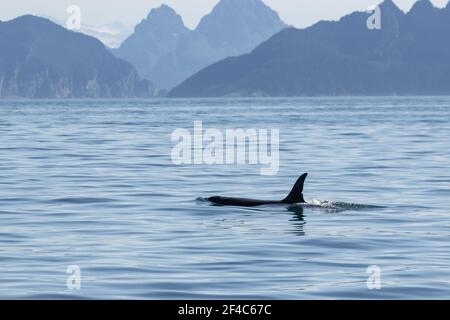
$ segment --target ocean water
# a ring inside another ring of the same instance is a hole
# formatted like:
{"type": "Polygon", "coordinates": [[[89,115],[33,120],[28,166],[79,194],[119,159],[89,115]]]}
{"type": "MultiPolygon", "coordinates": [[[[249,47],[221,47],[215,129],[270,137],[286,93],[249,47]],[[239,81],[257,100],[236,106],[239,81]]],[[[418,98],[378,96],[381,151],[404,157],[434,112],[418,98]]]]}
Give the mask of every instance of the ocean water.
{"type": "Polygon", "coordinates": [[[0,298],[41,299],[324,299],[449,299],[450,292],[450,97],[407,98],[249,99],[91,101],[0,101],[0,298]],[[175,165],[171,158],[171,133],[178,128],[193,130],[194,121],[202,120],[204,128],[263,128],[280,130],[280,164],[278,175],[264,176],[260,174],[261,165],[175,165]],[[299,175],[309,172],[304,192],[308,204],[292,206],[268,206],[249,208],[213,206],[201,199],[212,195],[239,196],[268,199],[284,199],[299,175]]]}

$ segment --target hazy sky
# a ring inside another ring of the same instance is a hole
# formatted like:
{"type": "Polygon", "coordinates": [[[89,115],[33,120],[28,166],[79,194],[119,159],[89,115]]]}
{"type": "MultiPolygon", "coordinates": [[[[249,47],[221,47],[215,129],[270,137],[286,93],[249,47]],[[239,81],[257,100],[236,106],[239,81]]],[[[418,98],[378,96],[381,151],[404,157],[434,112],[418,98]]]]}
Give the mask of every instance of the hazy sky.
{"type": "MultiPolygon", "coordinates": [[[[8,20],[26,13],[42,15],[53,17],[66,22],[66,9],[71,4],[80,5],[82,12],[82,22],[89,25],[97,26],[115,21],[119,21],[129,26],[133,26],[148,14],[150,9],[165,3],[173,7],[183,18],[188,27],[194,28],[202,16],[210,12],[212,8],[219,0],[11,0],[0,0],[0,20],[8,20]]],[[[304,27],[321,20],[332,20],[356,10],[365,10],[368,6],[380,3],[382,0],[264,0],[264,2],[276,10],[286,23],[299,27],[304,27]]],[[[408,11],[416,0],[394,0],[403,10],[408,11]]],[[[438,7],[444,7],[449,0],[431,0],[438,7]]]]}

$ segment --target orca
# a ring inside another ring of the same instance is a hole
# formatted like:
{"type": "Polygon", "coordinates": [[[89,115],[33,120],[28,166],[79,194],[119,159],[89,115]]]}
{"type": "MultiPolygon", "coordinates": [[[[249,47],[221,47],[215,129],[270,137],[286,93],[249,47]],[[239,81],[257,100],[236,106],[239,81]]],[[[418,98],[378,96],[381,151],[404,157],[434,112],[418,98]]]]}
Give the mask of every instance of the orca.
{"type": "Polygon", "coordinates": [[[270,200],[263,200],[240,198],[231,198],[227,197],[215,196],[207,198],[208,201],[216,205],[229,206],[254,207],[263,205],[278,204],[290,204],[305,203],[303,195],[303,189],[305,180],[308,174],[306,172],[298,179],[288,196],[284,199],[280,201],[270,200]]]}

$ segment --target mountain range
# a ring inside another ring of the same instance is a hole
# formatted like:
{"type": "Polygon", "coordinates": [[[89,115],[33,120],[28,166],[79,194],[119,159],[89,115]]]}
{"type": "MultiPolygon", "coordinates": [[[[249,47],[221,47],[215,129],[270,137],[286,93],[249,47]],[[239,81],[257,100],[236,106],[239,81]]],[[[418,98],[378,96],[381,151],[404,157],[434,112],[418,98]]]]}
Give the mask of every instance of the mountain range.
{"type": "Polygon", "coordinates": [[[0,22],[0,98],[110,98],[151,97],[157,94],[156,88],[147,80],[142,79],[134,67],[129,63],[113,56],[100,41],[92,37],[79,33],[70,31],[45,18],[26,15],[7,22],[0,22]]]}
{"type": "Polygon", "coordinates": [[[114,22],[97,27],[86,25],[83,24],[79,32],[89,35],[98,39],[109,48],[118,48],[123,42],[126,39],[133,33],[133,29],[126,26],[118,21],[114,21],[114,22]]]}
{"type": "Polygon", "coordinates": [[[244,54],[249,52],[262,42],[286,27],[277,14],[260,0],[221,0],[213,9],[211,13],[203,17],[195,30],[190,30],[185,26],[181,17],[171,8],[166,5],[153,9],[145,19],[136,26],[133,34],[116,50],[112,51],[116,56],[132,63],[142,76],[154,82],[159,88],[170,89],[203,68],[226,57],[244,54]]]}
{"type": "Polygon", "coordinates": [[[441,9],[435,8],[429,0],[419,0],[407,14],[399,9],[392,0],[386,0],[379,6],[381,14],[381,29],[368,29],[367,21],[372,13],[356,12],[335,21],[323,21],[304,29],[289,28],[281,21],[277,14],[260,0],[221,0],[208,15],[203,18],[195,30],[188,29],[176,11],[165,5],[151,11],[147,18],[137,25],[132,35],[117,49],[108,48],[97,39],[79,32],[72,32],[48,19],[27,15],[0,24],[0,98],[127,98],[160,96],[162,92],[152,82],[157,82],[160,88],[173,88],[169,93],[170,97],[279,96],[406,95],[450,95],[450,4],[441,9]]]}
{"type": "Polygon", "coordinates": [[[261,44],[250,53],[235,57],[230,57],[205,68],[183,82],[168,94],[173,97],[271,96],[332,96],[355,95],[450,95],[450,4],[441,10],[435,7],[427,0],[419,0],[408,13],[403,12],[390,0],[386,0],[380,5],[381,19],[381,29],[369,29],[366,24],[370,14],[363,12],[356,12],[344,17],[338,21],[323,21],[305,29],[288,28],[280,32],[261,44]]]}

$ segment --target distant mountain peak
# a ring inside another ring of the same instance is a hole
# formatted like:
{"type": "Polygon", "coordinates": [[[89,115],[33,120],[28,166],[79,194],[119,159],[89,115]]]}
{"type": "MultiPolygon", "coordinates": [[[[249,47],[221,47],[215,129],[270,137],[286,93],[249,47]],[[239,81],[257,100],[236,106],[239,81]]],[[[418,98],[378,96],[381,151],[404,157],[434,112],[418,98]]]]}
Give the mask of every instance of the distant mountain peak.
{"type": "Polygon", "coordinates": [[[9,21],[9,23],[20,24],[26,24],[24,25],[35,24],[44,25],[46,24],[57,25],[56,23],[49,19],[44,17],[41,17],[29,14],[27,14],[15,18],[9,21]]]}
{"type": "Polygon", "coordinates": [[[220,0],[212,10],[210,14],[205,16],[200,22],[199,27],[201,28],[202,23],[204,20],[208,20],[212,17],[217,18],[221,16],[223,17],[227,14],[231,15],[230,18],[233,18],[233,16],[240,16],[253,14],[256,12],[260,13],[264,13],[280,20],[281,20],[277,12],[264,3],[262,0],[220,0]]]}
{"type": "Polygon", "coordinates": [[[164,4],[159,7],[152,9],[147,16],[146,19],[142,20],[135,28],[138,32],[142,30],[147,31],[151,29],[163,29],[173,31],[184,29],[187,29],[185,25],[181,16],[173,9],[169,6],[164,4]]]}
{"type": "Polygon", "coordinates": [[[222,6],[232,6],[233,8],[240,7],[259,6],[269,7],[261,0],[220,0],[216,6],[215,7],[215,8],[219,8],[222,6]]]}
{"type": "Polygon", "coordinates": [[[106,26],[115,28],[119,29],[120,28],[127,28],[127,26],[126,26],[121,22],[116,20],[112,22],[105,25],[106,26]]]}
{"type": "Polygon", "coordinates": [[[388,11],[394,13],[404,14],[404,12],[398,7],[394,1],[390,0],[385,0],[378,6],[380,7],[382,11],[388,11]]]}
{"type": "Polygon", "coordinates": [[[119,49],[114,52],[117,56],[132,63],[143,76],[151,80],[161,88],[170,89],[203,68],[226,57],[248,53],[258,45],[283,29],[288,26],[280,18],[277,12],[268,7],[262,0],[220,0],[208,15],[203,17],[195,30],[191,30],[185,26],[181,18],[173,9],[166,5],[152,10],[147,17],[135,28],[135,32],[128,39],[124,41],[119,49]]]}
{"type": "Polygon", "coordinates": [[[162,4],[161,6],[157,8],[153,8],[149,13],[147,17],[147,19],[152,19],[163,17],[179,17],[179,16],[175,10],[169,6],[165,4],[162,4]]]}
{"type": "Polygon", "coordinates": [[[411,13],[422,12],[430,12],[438,9],[432,4],[430,0],[417,0],[419,1],[415,2],[413,6],[409,12],[411,15],[411,13]]]}
{"type": "MultiPolygon", "coordinates": [[[[35,30],[35,31],[39,30],[42,32],[48,32],[48,30],[52,30],[52,32],[63,32],[67,31],[72,32],[63,26],[54,21],[50,18],[46,17],[42,17],[30,14],[26,14],[21,16],[20,16],[8,21],[4,22],[6,24],[15,26],[21,29],[25,29],[28,31],[35,30]]],[[[97,38],[93,37],[89,37],[91,41],[98,42],[100,45],[101,43],[97,38]]]]}
{"type": "Polygon", "coordinates": [[[9,21],[12,22],[29,21],[41,21],[46,20],[50,21],[51,20],[43,17],[36,16],[31,14],[25,14],[21,16],[19,16],[9,21]]]}
{"type": "Polygon", "coordinates": [[[207,38],[209,42],[215,46],[239,48],[236,53],[247,52],[255,48],[255,43],[258,44],[266,40],[275,33],[281,30],[287,26],[280,18],[277,12],[272,9],[261,0],[221,0],[213,9],[211,13],[202,18],[196,30],[207,38]]]}

